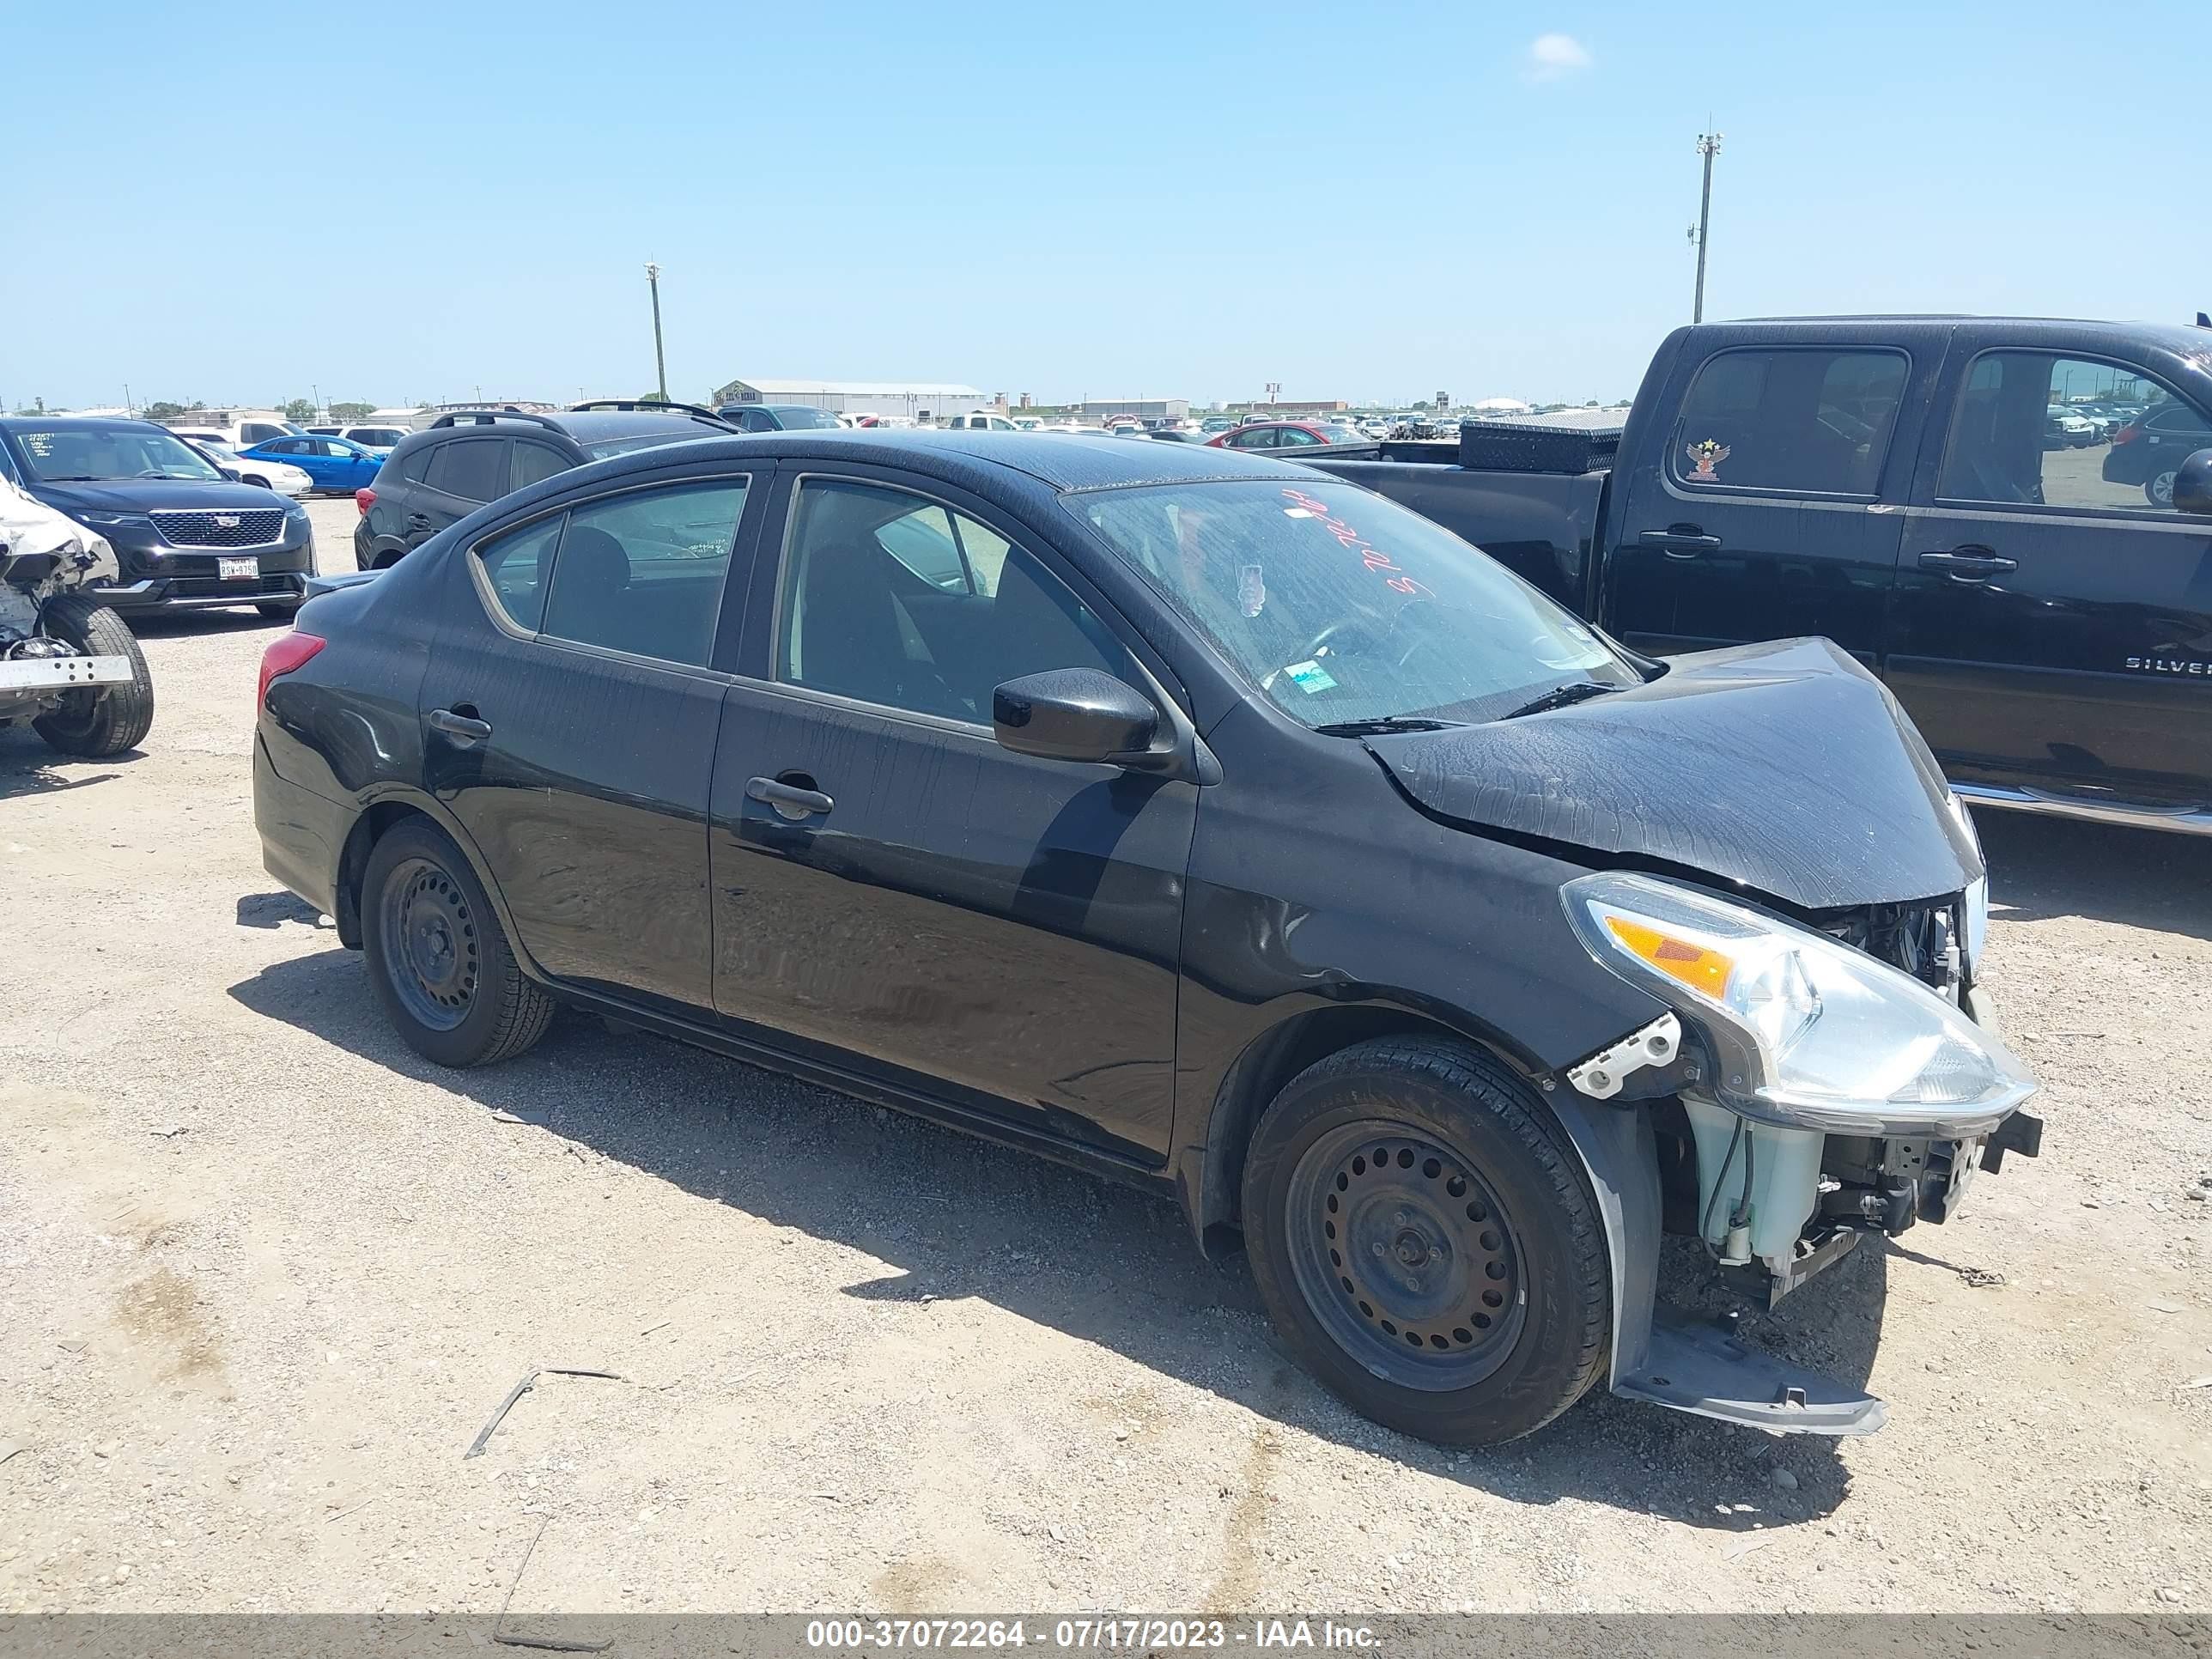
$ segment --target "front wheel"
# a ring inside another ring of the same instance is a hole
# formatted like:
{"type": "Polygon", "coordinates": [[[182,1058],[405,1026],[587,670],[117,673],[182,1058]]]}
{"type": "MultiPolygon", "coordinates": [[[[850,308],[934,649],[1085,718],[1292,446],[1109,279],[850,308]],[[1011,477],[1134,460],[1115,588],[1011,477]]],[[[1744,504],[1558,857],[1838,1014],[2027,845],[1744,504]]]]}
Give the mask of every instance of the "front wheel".
{"type": "Polygon", "coordinates": [[[103,757],[135,747],[149,735],[154,717],[154,697],[150,673],[138,643],[116,611],[82,595],[64,595],[49,601],[40,618],[46,634],[93,656],[123,656],[129,660],[131,678],[128,684],[66,692],[52,712],[33,719],[33,729],[56,751],[83,757],[103,757]]]}
{"type": "Polygon", "coordinates": [[[386,1014],[408,1045],[434,1063],[458,1068],[492,1064],[521,1054],[544,1035],[554,1010],[550,998],[520,973],[489,899],[463,854],[448,836],[426,819],[414,818],[395,826],[377,841],[369,856],[360,900],[364,951],[374,991],[386,1014]]]}
{"type": "Polygon", "coordinates": [[[1292,1080],[1260,1120],[1243,1182],[1243,1226],[1258,1287],[1277,1327],[1302,1363],[1356,1410],[1386,1426],[1442,1443],[1491,1444],[1533,1432],[1577,1401],[1601,1374],[1610,1346],[1610,1269],[1597,1206],[1571,1144],[1540,1102],[1504,1069],[1472,1048],[1430,1039],[1382,1038],[1325,1058],[1292,1080]]]}
{"type": "Polygon", "coordinates": [[[2178,469],[2168,468],[2154,474],[2143,486],[2148,501],[2154,507],[2171,508],[2172,505],[2172,493],[2178,469]]]}

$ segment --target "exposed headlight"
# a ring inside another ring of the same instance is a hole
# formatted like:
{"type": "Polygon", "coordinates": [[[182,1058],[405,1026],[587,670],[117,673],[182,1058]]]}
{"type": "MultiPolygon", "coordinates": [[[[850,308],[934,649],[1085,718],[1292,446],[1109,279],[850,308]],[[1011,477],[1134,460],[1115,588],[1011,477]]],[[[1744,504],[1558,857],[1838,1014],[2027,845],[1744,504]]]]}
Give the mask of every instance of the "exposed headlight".
{"type": "Polygon", "coordinates": [[[1647,876],[1610,872],[1577,878],[1561,889],[1571,925],[1601,964],[1663,1000],[1705,1038],[1717,1071],[1704,1085],[1723,1104],[1747,1117],[1787,1126],[1859,1133],[1973,1135],[1991,1128],[2035,1091],[2027,1067],[1991,1036],[1921,981],[1834,939],[1685,886],[1647,876]]]}
{"type": "Polygon", "coordinates": [[[88,511],[72,514],[82,524],[106,528],[149,526],[152,520],[143,514],[88,511]]]}
{"type": "Polygon", "coordinates": [[[1963,896],[1964,933],[1962,943],[1965,963],[1970,980],[1978,973],[1989,921],[1989,884],[1985,860],[1983,856],[1977,830],[1966,807],[1954,792],[1948,795],[1948,807],[1966,838],[1972,847],[1984,871],[1966,888],[1963,896]]]}

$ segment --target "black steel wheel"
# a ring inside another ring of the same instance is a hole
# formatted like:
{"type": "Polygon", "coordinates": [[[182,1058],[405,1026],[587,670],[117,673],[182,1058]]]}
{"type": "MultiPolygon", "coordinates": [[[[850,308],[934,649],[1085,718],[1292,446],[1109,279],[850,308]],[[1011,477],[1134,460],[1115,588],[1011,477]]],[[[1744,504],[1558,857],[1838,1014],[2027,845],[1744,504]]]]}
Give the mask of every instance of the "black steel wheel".
{"type": "Polygon", "coordinates": [[[458,846],[428,819],[416,817],[392,827],[377,841],[369,855],[360,896],[363,947],[378,999],[402,1036],[418,1052],[441,1064],[459,1067],[492,1063],[523,1053],[543,1036],[555,1007],[549,995],[521,974],[489,897],[458,846]]]}
{"type": "Polygon", "coordinates": [[[1526,1319],[1516,1234],[1496,1194],[1461,1154],[1390,1121],[1369,1120],[1337,1126],[1310,1144],[1290,1174],[1285,1218],[1290,1260],[1298,1287],[1319,1324],[1370,1372],[1397,1386],[1437,1392],[1468,1387],[1495,1370],[1511,1350],[1526,1319]]]}
{"type": "Polygon", "coordinates": [[[1359,1412],[1389,1427],[1445,1443],[1491,1444],[1534,1431],[1576,1403],[1603,1372],[1611,1338],[1611,1268],[1601,1214],[1582,1162],[1559,1122],[1525,1085],[1488,1054],[1449,1039],[1407,1036],[1370,1040],[1332,1054],[1292,1079],[1259,1119],[1247,1155],[1242,1186],[1242,1225],[1257,1286],[1286,1343],[1319,1379],[1359,1412]]]}

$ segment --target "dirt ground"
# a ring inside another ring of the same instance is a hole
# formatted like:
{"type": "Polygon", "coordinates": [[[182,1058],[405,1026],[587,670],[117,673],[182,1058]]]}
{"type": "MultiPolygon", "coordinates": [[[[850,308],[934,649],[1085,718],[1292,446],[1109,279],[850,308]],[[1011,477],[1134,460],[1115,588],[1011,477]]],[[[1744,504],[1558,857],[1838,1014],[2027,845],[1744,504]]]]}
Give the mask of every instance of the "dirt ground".
{"type": "MultiPolygon", "coordinates": [[[[1759,1322],[1757,1335],[1881,1394],[1891,1424],[1868,1440],[1776,1439],[1596,1395],[1537,1437],[1492,1454],[1456,1455],[1372,1428],[1310,1382],[1274,1346],[1242,1261],[1204,1264],[1171,1206],[693,1051],[572,1018],[521,1061],[467,1077],[436,1072],[401,1046],[374,1007],[360,961],[260,869],[248,775],[255,664],[273,627],[243,612],[149,625],[160,713],[143,755],[58,764],[28,732],[0,732],[0,929],[12,964],[0,1036],[0,1609],[495,1610],[542,1525],[514,1608],[587,1610],[2197,1609],[2212,1601],[2212,1091],[2192,1055],[2212,1050],[2212,848],[2177,838],[1984,816],[1997,904],[1990,978],[2011,1033],[2043,1078],[2046,1155],[1979,1180],[1960,1217],[1858,1254],[1759,1322]],[[472,1459],[462,1454],[516,1380],[537,1365],[605,1369],[621,1380],[545,1376],[472,1459]]],[[[318,504],[325,567],[349,568],[350,503],[318,504]]],[[[1675,1259],[1674,1293],[1709,1301],[1694,1261],[1675,1259]]]]}

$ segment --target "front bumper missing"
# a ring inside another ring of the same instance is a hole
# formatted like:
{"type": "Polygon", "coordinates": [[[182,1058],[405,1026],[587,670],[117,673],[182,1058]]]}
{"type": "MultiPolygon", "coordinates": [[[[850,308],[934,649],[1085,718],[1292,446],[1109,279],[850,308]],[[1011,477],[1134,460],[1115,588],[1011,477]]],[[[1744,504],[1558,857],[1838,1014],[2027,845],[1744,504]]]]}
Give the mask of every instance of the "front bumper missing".
{"type": "Polygon", "coordinates": [[[1653,1322],[1647,1347],[1636,1368],[1614,1378],[1613,1393],[1683,1412],[1770,1431],[1842,1437],[1871,1434],[1884,1425],[1887,1408],[1879,1398],[1751,1347],[1716,1325],[1694,1323],[1663,1310],[1653,1322]]]}
{"type": "Polygon", "coordinates": [[[0,661],[0,692],[57,693],[81,688],[131,684],[134,677],[129,658],[121,655],[104,656],[70,655],[14,659],[0,661]]]}

